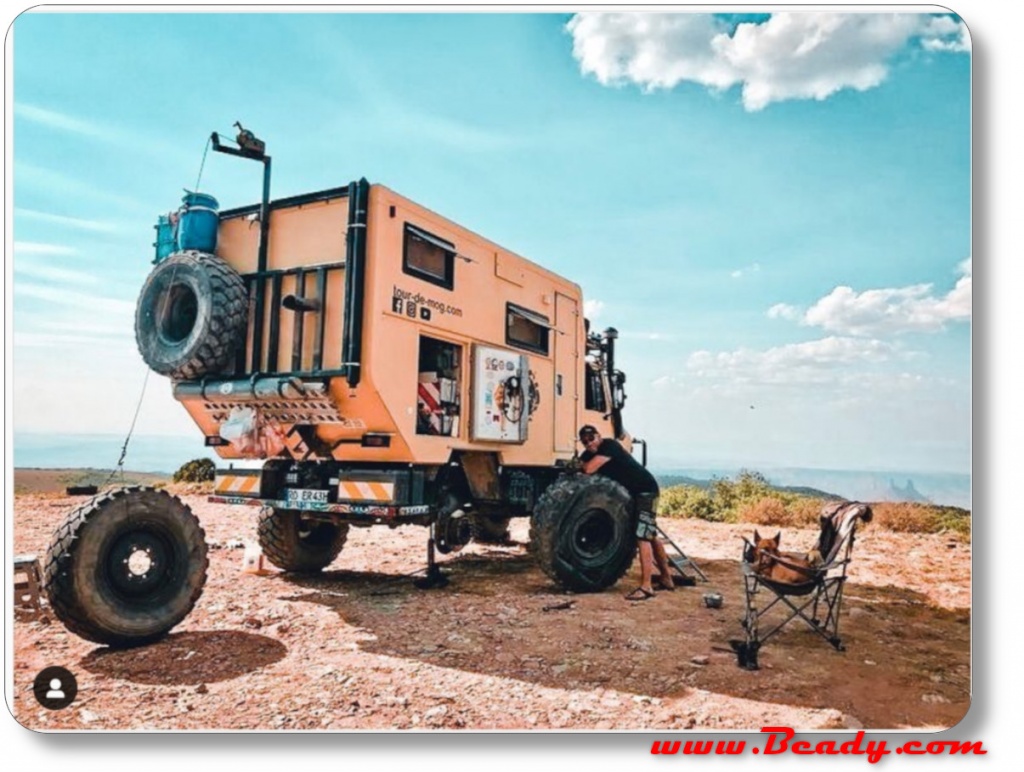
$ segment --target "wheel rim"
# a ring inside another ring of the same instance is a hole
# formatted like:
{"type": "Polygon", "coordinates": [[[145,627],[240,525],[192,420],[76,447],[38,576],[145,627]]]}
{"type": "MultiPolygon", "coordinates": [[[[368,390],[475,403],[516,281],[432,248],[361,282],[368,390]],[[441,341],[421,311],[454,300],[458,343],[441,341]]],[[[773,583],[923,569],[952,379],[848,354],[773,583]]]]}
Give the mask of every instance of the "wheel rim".
{"type": "Polygon", "coordinates": [[[179,283],[171,286],[167,292],[165,299],[159,310],[157,324],[158,335],[167,344],[177,344],[187,339],[194,329],[198,316],[198,299],[192,288],[186,284],[179,283]]]}
{"type": "Polygon", "coordinates": [[[606,510],[593,508],[585,511],[574,521],[570,534],[569,545],[573,552],[584,561],[592,561],[600,558],[605,555],[615,540],[616,529],[614,520],[606,510]]]}
{"type": "Polygon", "coordinates": [[[314,548],[322,548],[329,547],[332,543],[336,533],[336,528],[333,524],[308,521],[297,518],[297,535],[299,540],[303,545],[314,548]]]}
{"type": "Polygon", "coordinates": [[[169,581],[175,574],[175,552],[172,545],[165,535],[151,530],[133,530],[122,535],[114,542],[103,564],[111,589],[122,600],[133,604],[153,602],[174,591],[169,581]]]}

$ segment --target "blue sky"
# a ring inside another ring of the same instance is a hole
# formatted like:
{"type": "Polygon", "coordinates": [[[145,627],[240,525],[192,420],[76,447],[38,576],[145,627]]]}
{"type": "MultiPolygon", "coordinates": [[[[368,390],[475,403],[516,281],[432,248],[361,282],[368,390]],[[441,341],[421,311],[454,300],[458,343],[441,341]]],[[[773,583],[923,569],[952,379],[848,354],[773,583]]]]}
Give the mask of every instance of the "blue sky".
{"type": "MultiPolygon", "coordinates": [[[[959,21],[947,16],[803,13],[724,18],[692,14],[477,15],[83,14],[29,13],[14,25],[14,170],[15,430],[21,432],[117,432],[126,430],[145,372],[131,336],[135,296],[151,265],[154,216],[175,206],[182,188],[193,186],[207,135],[240,120],[267,141],[274,163],[275,197],[338,185],[364,174],[581,283],[594,323],[621,331],[619,361],[628,374],[627,428],[652,442],[652,465],[807,466],[968,472],[970,460],[970,53],[959,21]]],[[[259,167],[216,155],[206,163],[202,186],[228,206],[257,200],[259,167]]],[[[196,432],[160,377],[150,378],[137,432],[192,435],[196,432]]]]}

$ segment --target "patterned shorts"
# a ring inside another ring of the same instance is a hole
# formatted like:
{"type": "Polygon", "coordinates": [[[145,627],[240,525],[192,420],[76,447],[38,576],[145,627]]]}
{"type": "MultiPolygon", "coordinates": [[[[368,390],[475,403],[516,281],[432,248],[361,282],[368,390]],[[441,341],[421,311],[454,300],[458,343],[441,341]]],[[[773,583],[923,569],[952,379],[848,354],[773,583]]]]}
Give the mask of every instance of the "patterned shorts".
{"type": "Polygon", "coordinates": [[[652,541],[657,538],[656,518],[655,513],[657,505],[658,497],[647,494],[640,494],[635,497],[634,503],[637,511],[638,523],[636,535],[639,540],[652,541]]]}

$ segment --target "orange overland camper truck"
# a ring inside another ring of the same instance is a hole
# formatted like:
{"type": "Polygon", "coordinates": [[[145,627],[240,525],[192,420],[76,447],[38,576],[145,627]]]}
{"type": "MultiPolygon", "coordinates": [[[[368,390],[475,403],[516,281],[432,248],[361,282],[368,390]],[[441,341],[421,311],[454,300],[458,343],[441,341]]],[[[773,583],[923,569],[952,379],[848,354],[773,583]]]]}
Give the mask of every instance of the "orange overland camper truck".
{"type": "MultiPolygon", "coordinates": [[[[505,540],[510,517],[531,516],[531,549],[548,576],[573,591],[597,591],[614,584],[630,566],[636,547],[634,514],[625,490],[604,477],[579,475],[575,464],[578,427],[588,423],[632,446],[621,421],[624,375],[614,367],[616,331],[589,332],[580,287],[386,188],[360,180],[347,186],[269,201],[270,159],[260,141],[243,129],[234,144],[212,135],[213,150],[259,161],[265,167],[262,203],[223,211],[208,194],[189,193],[182,208],[158,224],[157,261],[139,296],[135,332],[142,357],[153,370],[170,378],[174,394],[227,465],[216,472],[213,502],[259,507],[258,539],[266,559],[287,572],[316,572],[328,566],[342,551],[350,527],[413,524],[429,525],[426,586],[445,582],[433,558],[470,542],[505,540]]],[[[188,614],[203,588],[207,564],[203,531],[187,506],[163,491],[127,487],[103,494],[71,513],[56,533],[43,570],[54,611],[76,634],[101,643],[128,645],[158,638],[188,614]]]]}

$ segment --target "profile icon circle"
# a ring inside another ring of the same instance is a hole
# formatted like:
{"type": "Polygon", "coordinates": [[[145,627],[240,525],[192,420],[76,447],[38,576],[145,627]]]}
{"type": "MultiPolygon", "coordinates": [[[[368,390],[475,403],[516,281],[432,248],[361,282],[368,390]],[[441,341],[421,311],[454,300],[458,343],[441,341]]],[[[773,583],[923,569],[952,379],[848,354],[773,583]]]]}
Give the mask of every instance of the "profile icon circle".
{"type": "Polygon", "coordinates": [[[37,674],[33,683],[33,692],[37,701],[46,709],[55,710],[63,709],[71,704],[77,695],[78,688],[77,681],[73,674],[65,668],[58,666],[52,666],[44,669],[37,674]]]}

